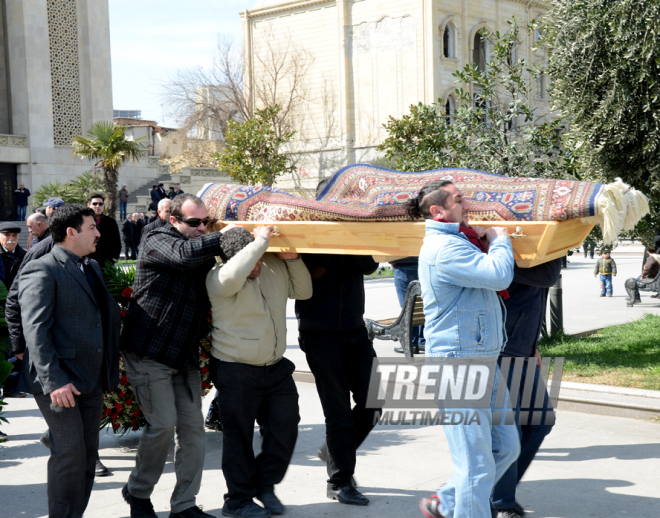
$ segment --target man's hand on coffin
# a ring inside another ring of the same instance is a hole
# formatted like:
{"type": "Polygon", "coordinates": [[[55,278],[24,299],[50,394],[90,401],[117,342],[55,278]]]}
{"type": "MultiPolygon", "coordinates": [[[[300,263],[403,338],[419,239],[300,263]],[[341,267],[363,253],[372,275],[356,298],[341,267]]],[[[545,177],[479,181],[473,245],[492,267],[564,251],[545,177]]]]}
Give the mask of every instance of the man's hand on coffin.
{"type": "Polygon", "coordinates": [[[253,230],[253,234],[255,238],[260,237],[262,237],[269,241],[272,233],[273,231],[273,227],[274,226],[271,225],[267,226],[259,226],[254,228],[253,230]]]}
{"type": "Polygon", "coordinates": [[[279,259],[284,260],[296,260],[300,257],[298,253],[296,252],[276,252],[275,254],[279,259]]]}
{"type": "Polygon", "coordinates": [[[489,246],[489,241],[487,237],[487,229],[483,227],[477,226],[472,226],[471,228],[477,233],[477,237],[481,240],[487,250],[489,246]]]}
{"type": "Polygon", "coordinates": [[[497,237],[508,237],[508,229],[504,227],[490,227],[486,232],[486,236],[490,244],[490,242],[497,237]]]}

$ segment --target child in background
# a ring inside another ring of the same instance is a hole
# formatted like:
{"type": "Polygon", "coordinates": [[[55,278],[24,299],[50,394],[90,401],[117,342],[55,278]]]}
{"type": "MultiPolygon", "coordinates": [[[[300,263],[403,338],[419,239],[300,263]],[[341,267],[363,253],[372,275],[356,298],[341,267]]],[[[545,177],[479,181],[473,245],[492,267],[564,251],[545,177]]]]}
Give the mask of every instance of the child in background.
{"type": "Polygon", "coordinates": [[[615,261],[610,258],[610,254],[608,250],[605,250],[597,262],[594,269],[594,277],[597,277],[600,273],[601,291],[600,297],[605,297],[606,296],[611,297],[613,292],[612,283],[612,277],[616,276],[617,270],[615,261]]]}

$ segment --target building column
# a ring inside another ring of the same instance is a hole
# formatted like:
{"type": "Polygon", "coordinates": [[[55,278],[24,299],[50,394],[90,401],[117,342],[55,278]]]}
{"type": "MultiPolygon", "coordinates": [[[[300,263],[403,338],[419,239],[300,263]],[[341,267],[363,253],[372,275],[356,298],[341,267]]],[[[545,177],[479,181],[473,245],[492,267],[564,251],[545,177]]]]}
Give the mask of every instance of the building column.
{"type": "Polygon", "coordinates": [[[437,10],[434,0],[422,0],[423,4],[423,36],[424,58],[424,103],[429,104],[436,102],[438,98],[437,84],[436,79],[436,70],[439,65],[440,53],[439,55],[440,45],[437,15],[437,10]]]}
{"type": "Polygon", "coordinates": [[[336,6],[338,18],[339,78],[340,118],[342,164],[347,165],[355,163],[353,120],[353,115],[351,105],[352,100],[350,95],[351,89],[350,81],[351,63],[349,52],[350,43],[348,40],[348,33],[350,25],[349,16],[350,0],[336,0],[336,6]]]}

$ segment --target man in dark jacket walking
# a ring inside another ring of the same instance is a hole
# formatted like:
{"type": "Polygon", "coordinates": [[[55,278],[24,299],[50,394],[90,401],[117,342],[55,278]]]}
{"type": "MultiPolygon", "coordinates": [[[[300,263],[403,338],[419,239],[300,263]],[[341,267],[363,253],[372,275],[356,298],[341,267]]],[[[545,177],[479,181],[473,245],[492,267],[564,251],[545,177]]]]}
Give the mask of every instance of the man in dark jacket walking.
{"type": "Polygon", "coordinates": [[[96,259],[103,270],[107,262],[115,263],[119,258],[121,251],[121,239],[117,222],[112,218],[103,214],[105,197],[97,192],[89,196],[87,202],[87,206],[93,209],[95,213],[95,219],[99,231],[101,235],[96,248],[96,259]]]}
{"type": "Polygon", "coordinates": [[[126,219],[121,222],[121,233],[123,245],[123,249],[126,260],[127,259],[135,260],[137,254],[136,252],[135,235],[136,228],[132,220],[133,219],[126,219]]]}
{"type": "Polygon", "coordinates": [[[106,289],[99,265],[84,258],[94,252],[99,233],[93,217],[93,211],[81,205],[69,205],[58,210],[51,220],[51,230],[55,246],[50,254],[29,263],[22,272],[19,297],[23,317],[27,347],[30,353],[30,380],[37,403],[49,427],[51,453],[48,465],[48,504],[50,517],[82,517],[91,494],[98,448],[98,431],[101,419],[103,392],[114,389],[118,382],[118,348],[120,317],[118,307],[106,289]]]}
{"type": "MultiPolygon", "coordinates": [[[[524,422],[520,420],[521,401],[528,376],[534,376],[534,391],[530,401],[536,401],[536,390],[546,390],[540,380],[539,369],[536,363],[537,345],[546,312],[546,304],[549,288],[558,281],[561,271],[561,258],[530,268],[521,268],[515,265],[513,281],[507,290],[509,297],[502,301],[507,309],[505,326],[508,339],[499,358],[524,358],[525,362],[522,369],[522,377],[516,381],[517,387],[513,387],[511,374],[507,380],[510,392],[518,394],[516,405],[516,422],[521,440],[521,450],[517,461],[513,463],[495,485],[492,491],[492,506],[504,518],[520,518],[525,512],[515,500],[516,487],[533,459],[545,437],[552,429],[552,423],[530,424],[532,411],[524,422]]],[[[544,398],[544,417],[551,413],[547,392],[544,398]]],[[[509,372],[513,373],[513,362],[509,372]]],[[[522,408],[525,413],[530,409],[522,408]]]]}
{"type": "Polygon", "coordinates": [[[144,238],[149,232],[153,230],[169,223],[170,216],[171,200],[163,199],[158,204],[157,218],[153,221],[143,227],[141,237],[144,238]]]}
{"type": "Polygon", "coordinates": [[[28,203],[28,199],[31,195],[29,189],[27,189],[23,183],[19,183],[19,188],[14,191],[14,194],[16,198],[17,212],[17,221],[25,221],[26,217],[28,203]]]}
{"type": "Polygon", "coordinates": [[[215,256],[222,255],[220,233],[205,234],[207,225],[212,222],[202,200],[190,193],[173,200],[170,223],[148,233],[142,240],[143,249],[138,258],[133,293],[121,337],[121,350],[127,374],[147,421],[137,449],[136,465],[122,491],[125,500],[131,505],[131,518],[157,518],[149,498],[164,468],[173,434],[177,437],[174,466],[177,480],[171,499],[171,518],[211,518],[196,506],[196,496],[200,488],[205,450],[204,420],[201,411],[201,381],[199,369],[199,340],[208,334],[207,320],[210,306],[205,283],[207,274],[215,263],[215,256]]]}
{"type": "Polygon", "coordinates": [[[376,270],[378,265],[371,257],[305,254],[302,258],[311,274],[313,286],[312,299],[296,302],[295,309],[299,325],[299,342],[314,375],[326,422],[326,443],[319,449],[319,457],[327,463],[328,481],[327,496],[344,504],[367,505],[370,501],[356,489],[351,482],[356,464],[356,451],[373,427],[378,410],[365,408],[372,364],[376,354],[366,329],[363,316],[365,300],[363,276],[376,270]],[[356,405],[351,409],[350,392],[356,405]]]}

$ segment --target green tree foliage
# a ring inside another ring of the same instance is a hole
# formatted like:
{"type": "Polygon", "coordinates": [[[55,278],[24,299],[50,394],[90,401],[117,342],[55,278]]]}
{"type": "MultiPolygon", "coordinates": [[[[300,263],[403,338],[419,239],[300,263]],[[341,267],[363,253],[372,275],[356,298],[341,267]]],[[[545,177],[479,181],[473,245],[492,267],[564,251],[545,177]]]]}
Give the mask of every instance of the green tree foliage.
{"type": "Polygon", "coordinates": [[[570,124],[569,144],[580,151],[580,166],[592,179],[610,181],[617,177],[648,195],[652,212],[636,227],[637,234],[648,245],[652,244],[654,235],[660,233],[660,2],[646,0],[553,0],[544,20],[544,39],[553,50],[548,69],[553,78],[551,96],[570,124]]]}
{"type": "MultiPolygon", "coordinates": [[[[517,57],[521,34],[516,19],[511,19],[509,32],[505,33],[481,31],[481,35],[488,44],[490,51],[490,61],[482,67],[472,62],[453,74],[457,83],[464,85],[456,90],[458,108],[449,117],[445,110],[445,100],[441,99],[432,106],[422,104],[411,106],[410,114],[398,119],[391,117],[385,127],[390,135],[379,148],[387,158],[394,159],[401,170],[414,171],[445,167],[460,167],[478,169],[507,176],[550,177],[569,177],[575,174],[573,158],[564,151],[560,132],[562,122],[546,114],[538,114],[531,100],[543,69],[517,57]]],[[[533,23],[527,29],[523,37],[531,38],[534,28],[533,23]]]]}
{"type": "Polygon", "coordinates": [[[570,137],[576,146],[586,151],[581,154],[592,174],[602,173],[608,181],[620,176],[626,182],[646,192],[660,190],[660,2],[645,0],[553,0],[544,22],[545,41],[554,49],[548,67],[553,79],[551,93],[555,103],[570,123],[570,137]]]}
{"type": "Polygon", "coordinates": [[[284,174],[293,172],[294,168],[288,156],[280,152],[282,147],[290,142],[295,133],[294,131],[284,132],[279,138],[274,127],[274,122],[277,118],[281,108],[277,105],[255,111],[254,117],[244,122],[229,120],[225,140],[226,148],[221,153],[215,153],[211,156],[216,160],[220,171],[225,171],[239,183],[251,185],[263,184],[270,187],[276,178],[284,174]]]}
{"type": "Polygon", "coordinates": [[[74,137],[72,142],[73,154],[89,160],[96,160],[95,167],[103,170],[103,181],[106,200],[105,205],[106,212],[109,216],[114,218],[116,209],[118,174],[118,168],[128,160],[138,160],[145,152],[145,145],[139,140],[129,140],[125,138],[126,126],[106,121],[98,121],[91,126],[86,137],[80,136],[74,137]]]}
{"type": "Polygon", "coordinates": [[[95,192],[102,192],[104,184],[102,174],[94,171],[86,171],[66,184],[56,181],[44,184],[32,195],[33,208],[37,208],[50,198],[55,197],[62,199],[67,203],[74,203],[85,204],[89,195],[95,192]]]}

